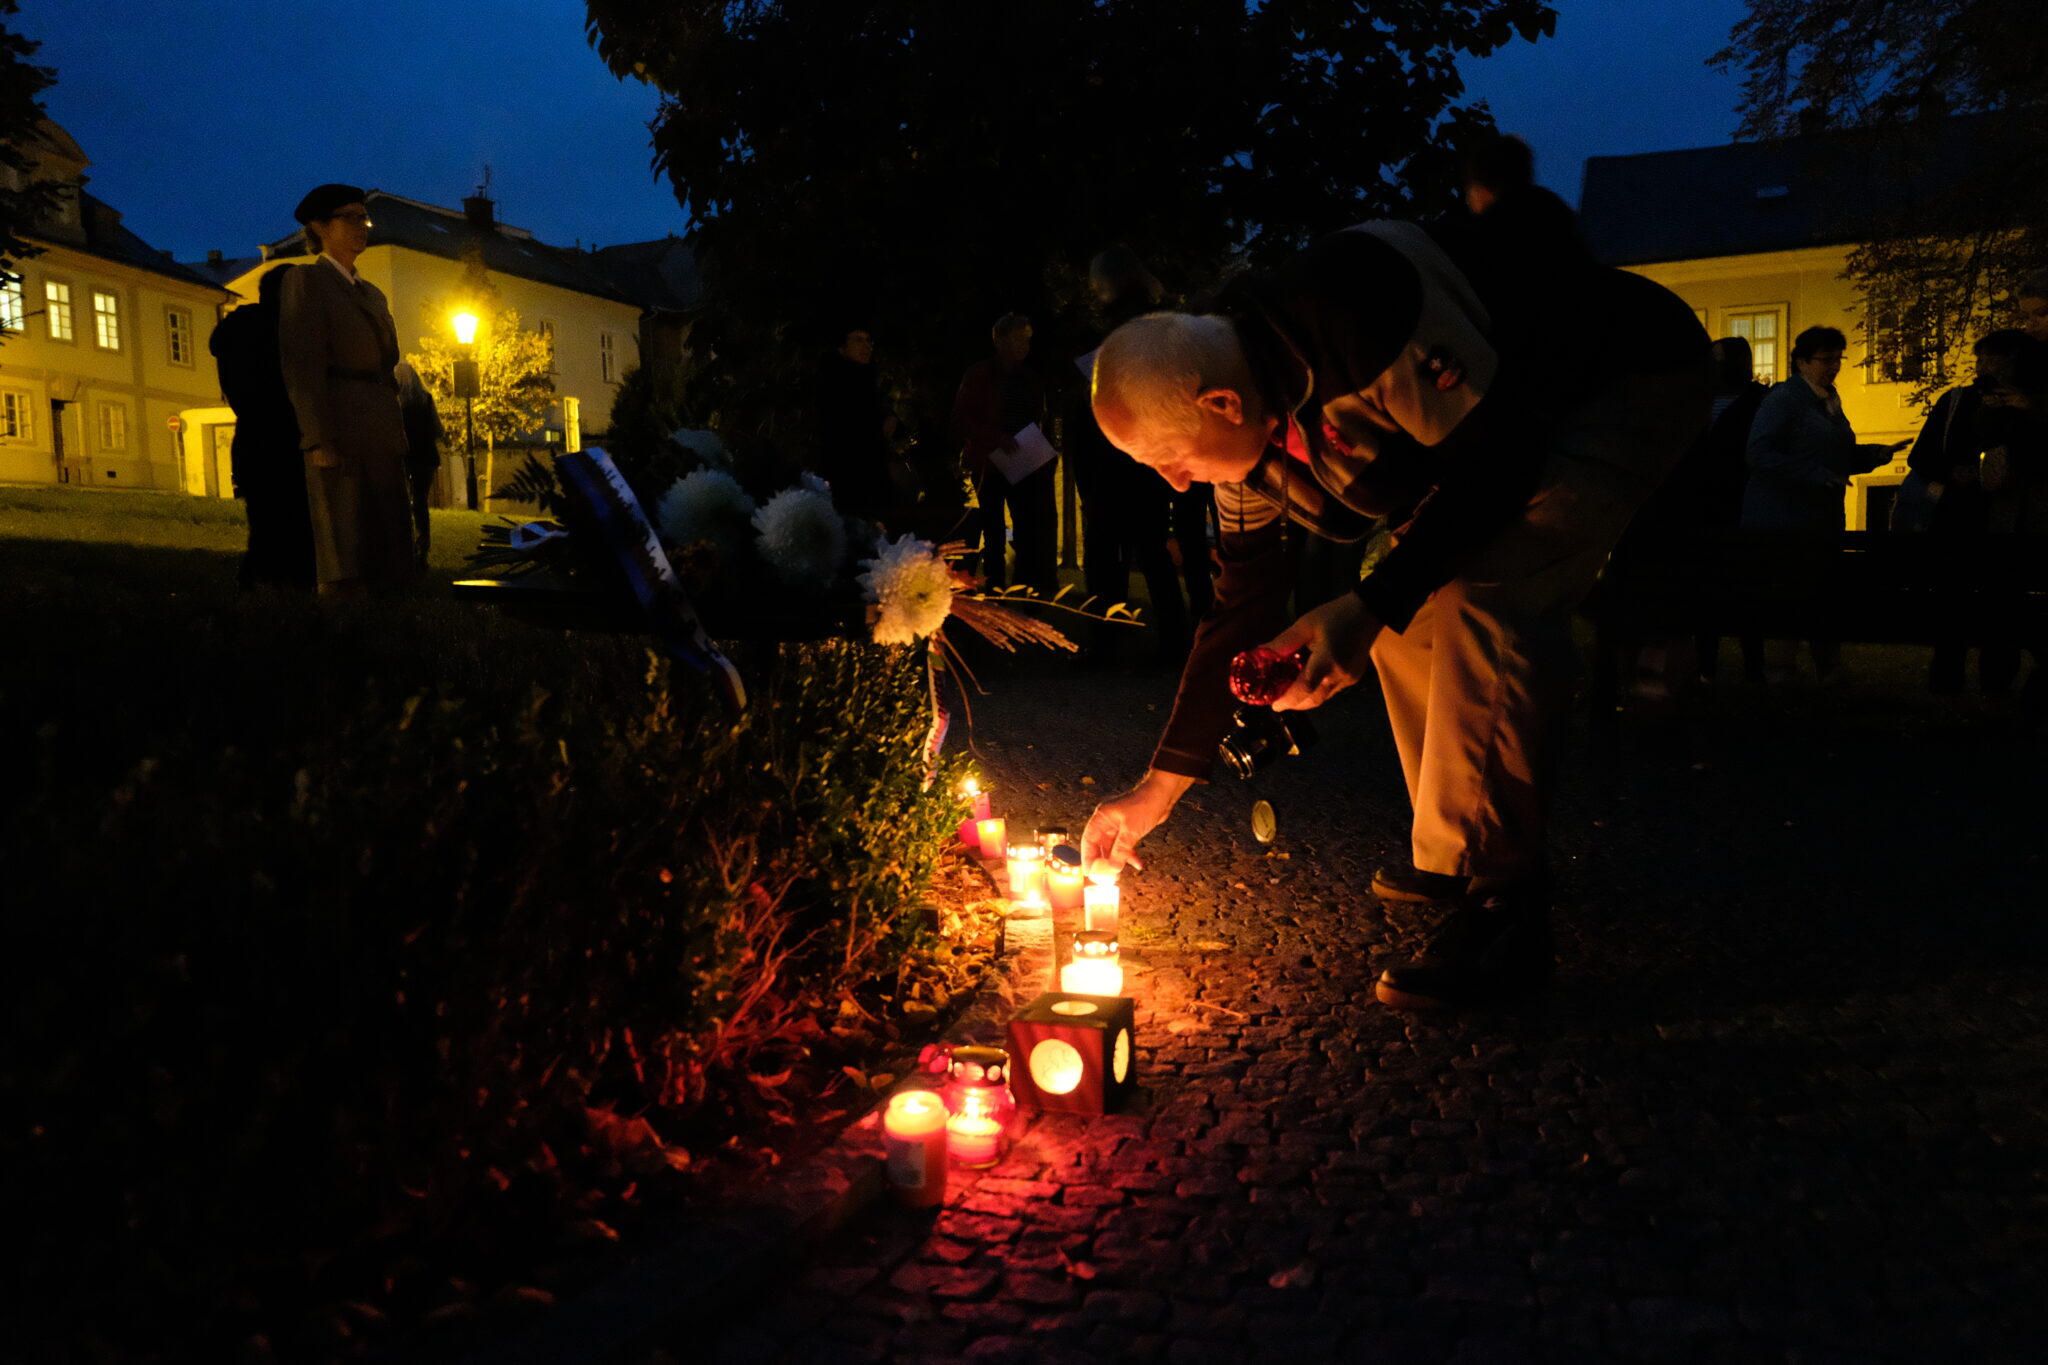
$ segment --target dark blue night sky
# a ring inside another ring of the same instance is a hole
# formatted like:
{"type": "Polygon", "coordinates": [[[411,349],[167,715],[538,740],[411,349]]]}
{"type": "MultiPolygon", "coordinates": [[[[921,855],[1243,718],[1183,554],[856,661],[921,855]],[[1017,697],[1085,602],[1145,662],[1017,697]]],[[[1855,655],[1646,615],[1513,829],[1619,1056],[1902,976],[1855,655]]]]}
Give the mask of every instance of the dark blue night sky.
{"type": "MultiPolygon", "coordinates": [[[[651,177],[646,127],[659,99],[651,88],[613,79],[584,40],[580,0],[527,0],[441,5],[382,0],[319,8],[228,0],[202,6],[123,0],[25,0],[17,22],[59,77],[45,104],[94,159],[91,188],[147,240],[187,260],[216,247],[236,256],[291,230],[290,208],[310,185],[339,179],[451,206],[474,188],[488,162],[501,219],[557,244],[652,238],[685,226],[669,187],[651,177]]],[[[1518,44],[1466,70],[1471,93],[1488,100],[1502,126],[1536,145],[1539,178],[1575,201],[1584,158],[1725,142],[1733,131],[1737,82],[1703,67],[1743,11],[1740,0],[1559,0],[1558,36],[1536,45],[1518,44]]]]}

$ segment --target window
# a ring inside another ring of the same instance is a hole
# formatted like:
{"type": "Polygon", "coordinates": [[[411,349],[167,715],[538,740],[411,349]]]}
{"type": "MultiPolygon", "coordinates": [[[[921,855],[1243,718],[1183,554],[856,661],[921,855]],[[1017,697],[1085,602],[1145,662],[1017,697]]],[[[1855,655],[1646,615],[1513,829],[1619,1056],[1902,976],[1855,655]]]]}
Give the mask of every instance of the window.
{"type": "Polygon", "coordinates": [[[600,334],[600,368],[602,381],[608,383],[616,381],[616,363],[615,340],[613,334],[606,332],[600,334]]]}
{"type": "Polygon", "coordinates": [[[580,413],[580,398],[572,396],[565,396],[562,401],[564,432],[564,450],[571,453],[581,450],[582,444],[580,413]]]}
{"type": "Polygon", "coordinates": [[[1866,326],[1868,382],[1943,383],[1947,378],[1948,344],[1944,311],[1919,300],[1873,300],[1866,326]]]}
{"type": "Polygon", "coordinates": [[[117,403],[103,402],[98,405],[99,431],[99,449],[104,452],[124,452],[128,447],[128,413],[126,407],[117,403]]]}
{"type": "Polygon", "coordinates": [[[101,350],[119,351],[121,343],[118,296],[108,292],[93,290],[92,295],[95,335],[95,345],[101,350]]]}
{"type": "Polygon", "coordinates": [[[167,338],[167,352],[170,363],[181,366],[191,366],[193,362],[193,323],[191,311],[183,308],[171,307],[166,310],[167,338]]]}
{"type": "Polygon", "coordinates": [[[1781,306],[1751,306],[1724,311],[1724,334],[1744,338],[1751,343],[1753,371],[1757,380],[1773,384],[1783,377],[1782,362],[1785,309],[1781,306]]]}
{"type": "Polygon", "coordinates": [[[24,391],[0,390],[0,440],[24,442],[32,442],[34,438],[33,423],[34,406],[32,396],[24,391]]]}
{"type": "Polygon", "coordinates": [[[0,332],[17,332],[23,329],[26,317],[25,297],[21,280],[17,277],[0,280],[0,332]]]}
{"type": "Polygon", "coordinates": [[[53,341],[70,342],[74,340],[74,330],[70,285],[54,281],[46,281],[45,286],[46,309],[45,314],[48,339],[53,341]]]}
{"type": "Polygon", "coordinates": [[[556,332],[555,323],[551,320],[543,319],[536,322],[536,331],[543,338],[549,374],[557,373],[556,356],[556,332]]]}

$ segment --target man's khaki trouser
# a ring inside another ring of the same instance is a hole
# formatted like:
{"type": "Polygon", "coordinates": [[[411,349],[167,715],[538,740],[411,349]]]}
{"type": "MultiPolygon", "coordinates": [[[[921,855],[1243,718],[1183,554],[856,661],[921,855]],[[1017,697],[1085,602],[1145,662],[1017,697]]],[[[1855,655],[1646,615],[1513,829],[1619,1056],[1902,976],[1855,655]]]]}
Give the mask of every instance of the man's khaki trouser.
{"type": "Polygon", "coordinates": [[[1634,512],[1705,425],[1712,389],[1712,368],[1705,361],[1696,369],[1624,380],[1581,409],[1555,440],[1543,480],[1519,519],[1461,575],[1431,595],[1404,632],[1382,631],[1372,650],[1414,812],[1412,859],[1420,870],[1457,876],[1524,877],[1543,871],[1549,796],[1576,669],[1569,621],[1634,512]]]}

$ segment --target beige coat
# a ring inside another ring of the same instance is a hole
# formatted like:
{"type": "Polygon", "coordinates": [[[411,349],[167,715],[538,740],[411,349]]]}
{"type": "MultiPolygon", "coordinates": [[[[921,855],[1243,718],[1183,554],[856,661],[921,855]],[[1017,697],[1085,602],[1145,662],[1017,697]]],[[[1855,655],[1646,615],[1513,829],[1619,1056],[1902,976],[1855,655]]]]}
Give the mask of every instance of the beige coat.
{"type": "Polygon", "coordinates": [[[280,348],[285,383],[297,416],[307,459],[308,500],[313,522],[318,582],[356,580],[372,588],[398,586],[415,576],[418,564],[405,463],[407,444],[393,371],[400,356],[395,325],[384,295],[365,279],[352,285],[331,262],[317,260],[286,275],[281,297],[280,348]],[[315,466],[309,453],[318,446],[333,452],[340,462],[334,467],[315,466]]]}

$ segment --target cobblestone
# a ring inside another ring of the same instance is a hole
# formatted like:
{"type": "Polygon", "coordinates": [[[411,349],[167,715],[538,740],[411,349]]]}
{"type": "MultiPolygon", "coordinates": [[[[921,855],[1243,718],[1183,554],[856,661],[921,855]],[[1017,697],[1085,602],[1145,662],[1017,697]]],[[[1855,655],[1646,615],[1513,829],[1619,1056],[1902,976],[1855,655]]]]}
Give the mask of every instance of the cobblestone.
{"type": "MultiPolygon", "coordinates": [[[[1725,688],[1683,757],[1581,733],[1556,817],[1560,979],[1547,995],[1501,1010],[1444,1018],[1402,1016],[1372,1002],[1376,968],[1427,931],[1428,912],[1381,909],[1364,890],[1375,865],[1406,856],[1405,803],[1384,721],[1368,696],[1330,707],[1321,748],[1243,785],[1198,787],[1147,845],[1149,869],[1126,880],[1124,950],[1138,1016],[1141,1097],[1127,1115],[1036,1119],[993,1172],[961,1173],[936,1216],[882,1206],[818,1249],[814,1264],[677,1359],[1082,1361],[1779,1362],[2036,1359],[2048,1316],[2048,1044],[2040,785],[2048,744],[2002,715],[1921,696],[1919,652],[1851,649],[1859,690],[1846,695],[1725,688]],[[1254,794],[1281,810],[1281,840],[1262,849],[1246,831],[1254,794]]],[[[1081,822],[1095,798],[1141,770],[1171,679],[998,670],[975,708],[976,740],[1006,814],[1081,822]]]]}

